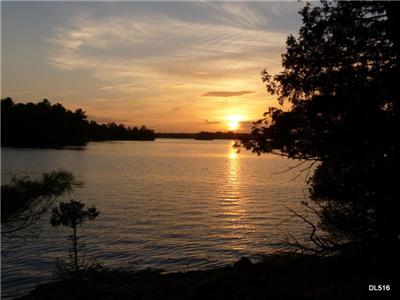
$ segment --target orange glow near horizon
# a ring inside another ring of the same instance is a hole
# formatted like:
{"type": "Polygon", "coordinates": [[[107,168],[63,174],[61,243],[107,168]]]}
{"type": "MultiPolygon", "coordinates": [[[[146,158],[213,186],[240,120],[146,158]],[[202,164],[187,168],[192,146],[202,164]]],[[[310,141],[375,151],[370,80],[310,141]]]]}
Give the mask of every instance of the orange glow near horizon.
{"type": "Polygon", "coordinates": [[[225,119],[227,119],[227,125],[229,130],[236,130],[240,128],[240,122],[242,119],[243,118],[237,115],[231,115],[233,116],[229,116],[225,119]]]}
{"type": "Polygon", "coordinates": [[[302,21],[298,12],[303,3],[219,2],[186,3],[184,7],[178,3],[167,3],[113,2],[113,10],[100,3],[85,4],[78,2],[71,3],[66,10],[62,3],[40,5],[24,2],[14,3],[2,3],[3,44],[1,98],[11,97],[17,103],[35,102],[47,98],[52,104],[59,103],[71,110],[82,109],[87,113],[88,119],[101,123],[113,122],[127,126],[145,126],[159,132],[178,132],[222,131],[249,132],[252,122],[260,118],[267,107],[278,105],[275,96],[268,93],[260,77],[260,70],[267,68],[270,75],[282,72],[281,54],[285,47],[288,35],[297,33],[302,21]],[[33,35],[26,41],[21,40],[28,32],[33,35]],[[29,18],[32,9],[38,17],[29,18]],[[37,81],[38,72],[44,77],[37,81]]]}
{"type": "Polygon", "coordinates": [[[237,121],[229,121],[228,124],[230,130],[235,130],[239,128],[239,122],[237,121]]]}

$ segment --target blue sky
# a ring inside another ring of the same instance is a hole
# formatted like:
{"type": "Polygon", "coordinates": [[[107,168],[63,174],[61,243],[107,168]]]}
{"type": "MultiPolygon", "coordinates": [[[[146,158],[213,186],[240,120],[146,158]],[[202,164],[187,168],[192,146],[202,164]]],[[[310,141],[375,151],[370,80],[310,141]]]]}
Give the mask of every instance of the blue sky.
{"type": "Polygon", "coordinates": [[[267,106],[275,104],[274,98],[267,94],[260,78],[260,73],[265,67],[272,73],[279,72],[281,60],[288,34],[297,34],[301,21],[298,11],[303,4],[296,2],[90,2],[85,3],[45,2],[2,2],[2,97],[10,96],[17,101],[35,101],[46,98],[53,102],[59,102],[72,109],[80,107],[87,111],[89,118],[102,122],[116,121],[127,124],[146,125],[159,131],[226,130],[231,118],[238,120],[242,125],[240,129],[245,130],[248,122],[261,117],[267,106]]]}

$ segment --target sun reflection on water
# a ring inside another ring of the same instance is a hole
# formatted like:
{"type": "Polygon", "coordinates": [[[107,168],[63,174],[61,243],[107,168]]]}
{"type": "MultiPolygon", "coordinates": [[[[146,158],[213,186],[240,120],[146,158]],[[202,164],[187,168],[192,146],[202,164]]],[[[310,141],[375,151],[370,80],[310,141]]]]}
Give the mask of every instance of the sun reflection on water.
{"type": "Polygon", "coordinates": [[[239,186],[239,160],[237,151],[230,144],[229,149],[227,167],[227,176],[226,180],[227,186],[228,187],[227,192],[230,193],[235,194],[239,199],[240,190],[238,184],[239,186]]]}
{"type": "Polygon", "coordinates": [[[247,219],[246,201],[243,194],[242,185],[242,181],[240,177],[240,156],[235,149],[232,148],[232,144],[230,144],[228,149],[226,163],[226,171],[222,180],[220,190],[220,202],[221,212],[219,216],[220,220],[219,223],[223,233],[225,234],[221,238],[225,240],[226,242],[225,246],[231,251],[240,251],[244,250],[245,241],[248,237],[247,233],[251,231],[247,219]]]}
{"type": "Polygon", "coordinates": [[[238,158],[238,154],[236,150],[232,148],[231,148],[228,155],[229,159],[236,159],[238,158]]]}

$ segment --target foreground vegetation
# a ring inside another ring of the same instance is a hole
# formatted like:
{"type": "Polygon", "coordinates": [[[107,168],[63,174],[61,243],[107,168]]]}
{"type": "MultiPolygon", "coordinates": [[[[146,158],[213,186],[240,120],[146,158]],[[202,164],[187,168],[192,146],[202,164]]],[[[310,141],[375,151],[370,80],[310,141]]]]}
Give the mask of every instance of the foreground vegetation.
{"type": "Polygon", "coordinates": [[[47,173],[43,173],[39,179],[33,179],[28,176],[16,175],[11,178],[10,182],[1,185],[1,227],[2,225],[1,235],[6,236],[15,235],[22,232],[32,230],[36,232],[37,228],[32,228],[39,220],[52,206],[60,196],[70,193],[75,187],[80,186],[82,182],[77,181],[73,174],[64,170],[60,170],[47,173]]]}
{"type": "Polygon", "coordinates": [[[399,249],[386,250],[364,247],[358,250],[354,249],[333,257],[324,257],[289,254],[278,254],[265,257],[261,262],[252,264],[248,259],[243,258],[231,266],[212,269],[187,272],[165,273],[155,270],[146,270],[133,272],[101,268],[89,269],[82,273],[82,279],[71,279],[59,280],[39,286],[28,295],[20,299],[28,299],[133,299],[267,299],[364,299],[377,296],[388,298],[398,294],[399,278],[393,276],[400,266],[400,259],[397,253],[399,249]],[[381,285],[389,286],[390,291],[369,291],[371,285],[375,285],[376,290],[381,285]]]}

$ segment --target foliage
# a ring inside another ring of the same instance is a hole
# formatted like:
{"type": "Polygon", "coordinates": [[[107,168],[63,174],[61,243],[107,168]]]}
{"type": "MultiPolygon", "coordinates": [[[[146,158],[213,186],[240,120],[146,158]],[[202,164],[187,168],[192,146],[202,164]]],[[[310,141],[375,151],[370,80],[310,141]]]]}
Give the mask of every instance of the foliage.
{"type": "Polygon", "coordinates": [[[383,255],[381,251],[365,249],[325,258],[313,256],[299,255],[283,253],[266,256],[261,262],[246,264],[245,269],[238,262],[231,266],[223,266],[201,270],[193,270],[186,272],[165,273],[154,270],[133,271],[104,268],[93,268],[81,271],[83,280],[79,281],[73,280],[56,281],[39,286],[23,299],[55,299],[59,300],[90,299],[112,300],[116,299],[157,300],[218,299],[222,300],[241,299],[257,300],[262,299],[342,299],[369,299],[371,294],[368,288],[368,283],[382,282],[386,284],[390,284],[391,290],[383,292],[387,299],[398,299],[396,288],[400,282],[399,278],[392,274],[397,274],[400,263],[398,248],[383,255]]]}
{"type": "Polygon", "coordinates": [[[89,133],[90,140],[94,141],[111,140],[155,140],[155,135],[154,130],[148,129],[144,126],[139,127],[126,127],[122,124],[117,124],[113,122],[108,124],[98,124],[94,121],[91,121],[89,125],[89,133]]]}
{"type": "Polygon", "coordinates": [[[41,217],[51,206],[54,202],[56,198],[72,190],[76,186],[81,185],[70,172],[61,170],[42,174],[41,179],[37,180],[33,180],[26,176],[14,176],[9,183],[1,186],[1,211],[2,235],[13,235],[29,228],[37,222],[41,217]]]}
{"type": "Polygon", "coordinates": [[[36,104],[32,103],[22,104],[24,103],[14,103],[11,98],[1,100],[2,146],[25,146],[36,147],[74,145],[84,145],[88,139],[88,129],[86,115],[82,109],[78,109],[74,112],[66,109],[59,103],[53,105],[46,99],[36,104]]]}
{"type": "MultiPolygon", "coordinates": [[[[69,263],[74,261],[73,254],[74,253],[70,253],[70,262],[66,262],[60,259],[56,261],[56,264],[54,272],[54,278],[58,280],[72,280],[77,278],[77,274],[74,262],[73,264],[69,263]]],[[[104,266],[94,259],[89,258],[87,257],[83,257],[81,253],[78,263],[79,269],[79,273],[80,277],[85,277],[85,278],[93,276],[107,270],[104,266]]]]}
{"type": "Polygon", "coordinates": [[[71,236],[73,256],[73,259],[75,271],[77,274],[79,271],[78,246],[77,227],[89,220],[95,219],[99,214],[99,213],[94,206],[90,207],[86,210],[83,209],[85,205],[78,201],[71,200],[69,203],[60,202],[59,207],[53,208],[50,222],[52,226],[67,226],[73,228],[73,233],[71,236]]]}
{"type": "Polygon", "coordinates": [[[55,104],[51,104],[47,99],[37,103],[14,103],[11,98],[6,98],[1,100],[1,120],[2,146],[21,147],[57,147],[71,145],[84,145],[91,140],[95,141],[104,140],[154,140],[155,136],[154,131],[146,128],[145,126],[139,127],[127,128],[121,124],[118,125],[114,123],[98,125],[94,120],[89,123],[85,112],[80,108],[74,111],[69,110],[59,103],[55,104]]]}
{"type": "Polygon", "coordinates": [[[156,133],[156,137],[159,138],[164,138],[185,139],[196,139],[200,140],[203,139],[207,140],[218,139],[226,139],[235,140],[246,137],[249,133],[239,133],[231,131],[223,132],[219,131],[215,132],[200,131],[202,132],[194,133],[159,133],[161,132],[156,133]]]}
{"type": "Polygon", "coordinates": [[[262,119],[256,122],[250,138],[241,140],[244,147],[258,153],[270,152],[311,163],[318,162],[315,172],[309,180],[312,203],[305,203],[320,216],[319,228],[328,233],[330,239],[336,241],[362,241],[378,239],[390,243],[396,242],[400,229],[395,175],[399,161],[399,151],[395,130],[399,127],[399,57],[399,38],[397,33],[400,5],[392,2],[337,2],[323,1],[321,7],[313,7],[309,3],[300,11],[304,21],[297,38],[290,35],[287,40],[287,51],[282,57],[283,71],[273,77],[264,70],[262,77],[269,93],[277,95],[280,104],[285,104],[291,108],[269,108],[262,119]]]}

